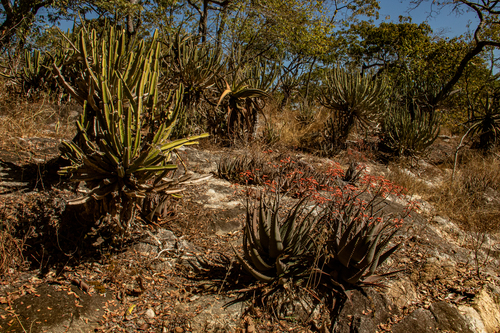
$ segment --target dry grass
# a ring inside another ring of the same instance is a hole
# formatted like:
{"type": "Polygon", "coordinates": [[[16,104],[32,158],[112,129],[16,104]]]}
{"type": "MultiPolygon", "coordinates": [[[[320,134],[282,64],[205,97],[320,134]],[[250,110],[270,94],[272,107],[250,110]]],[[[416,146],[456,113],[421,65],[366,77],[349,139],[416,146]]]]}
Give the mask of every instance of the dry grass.
{"type": "Polygon", "coordinates": [[[14,97],[12,98],[4,98],[0,108],[0,149],[8,151],[14,151],[23,150],[23,139],[28,138],[42,138],[65,139],[71,139],[74,135],[76,131],[75,121],[70,116],[76,115],[75,110],[79,109],[72,104],[62,105],[56,105],[48,102],[43,97],[38,101],[31,103],[24,101],[19,98],[14,97]]]}
{"type": "Polygon", "coordinates": [[[500,162],[497,156],[493,155],[487,157],[472,151],[462,153],[454,182],[450,179],[452,163],[448,166],[448,173],[443,181],[433,180],[431,184],[421,179],[410,171],[402,161],[389,166],[390,171],[387,176],[389,180],[405,188],[410,195],[418,195],[432,204],[437,213],[448,217],[459,224],[466,231],[477,233],[492,233],[500,231],[500,162]]]}
{"type": "Polygon", "coordinates": [[[449,181],[445,182],[431,193],[429,199],[434,205],[438,211],[456,221],[466,230],[474,232],[496,232],[500,231],[500,162],[497,157],[493,156],[485,157],[479,154],[470,153],[462,159],[461,163],[458,167],[456,176],[453,182],[449,181]]]}
{"type": "Polygon", "coordinates": [[[396,184],[404,188],[406,193],[410,195],[419,195],[425,197],[429,195],[433,190],[427,183],[422,180],[417,178],[406,166],[404,163],[398,163],[389,165],[389,169],[390,171],[387,176],[387,179],[396,184]]]}
{"type": "Polygon", "coordinates": [[[299,147],[310,151],[321,139],[320,133],[324,125],[324,120],[327,115],[324,109],[315,105],[310,106],[307,110],[307,114],[306,118],[303,111],[287,108],[280,112],[276,105],[269,105],[266,109],[264,122],[261,126],[263,139],[269,143],[273,144],[278,143],[283,146],[290,147],[299,147]]]}

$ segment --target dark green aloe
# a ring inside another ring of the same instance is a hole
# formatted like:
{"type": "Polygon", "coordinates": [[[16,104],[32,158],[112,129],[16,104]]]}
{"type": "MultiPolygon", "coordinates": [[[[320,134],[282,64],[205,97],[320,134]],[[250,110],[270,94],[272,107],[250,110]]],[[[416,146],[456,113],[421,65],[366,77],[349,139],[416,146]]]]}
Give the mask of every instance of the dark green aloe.
{"type": "Polygon", "coordinates": [[[280,199],[278,194],[273,202],[269,202],[262,196],[258,207],[251,208],[247,206],[246,223],[244,230],[243,247],[244,256],[242,256],[236,252],[237,258],[246,270],[261,282],[271,283],[280,278],[303,277],[312,264],[311,252],[315,244],[311,234],[320,217],[314,215],[315,208],[304,211],[307,200],[303,199],[296,203],[285,218],[280,218],[280,199]]]}

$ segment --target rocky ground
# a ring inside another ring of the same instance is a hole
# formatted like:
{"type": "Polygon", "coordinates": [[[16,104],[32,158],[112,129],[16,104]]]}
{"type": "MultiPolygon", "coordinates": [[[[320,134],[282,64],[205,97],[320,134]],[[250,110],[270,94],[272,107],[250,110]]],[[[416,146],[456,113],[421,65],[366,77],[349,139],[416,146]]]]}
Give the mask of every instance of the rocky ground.
{"type": "MultiPolygon", "coordinates": [[[[329,319],[321,307],[307,301],[311,296],[297,295],[297,305],[285,319],[277,317],[249,301],[233,303],[239,296],[254,287],[251,279],[241,273],[234,261],[232,247],[241,243],[241,229],[245,214],[245,198],[241,187],[213,176],[203,183],[190,187],[181,199],[170,202],[161,219],[138,230],[123,244],[110,243],[106,235],[100,233],[72,208],[66,205],[66,200],[77,196],[73,186],[61,181],[56,172],[61,162],[56,159],[58,140],[34,138],[21,140],[22,150],[3,149],[0,155],[0,206],[4,228],[16,224],[16,239],[3,239],[17,246],[24,259],[18,270],[11,268],[0,279],[0,332],[304,332],[308,331],[365,332],[500,332],[500,241],[498,235],[489,235],[480,246],[474,246],[474,235],[465,232],[445,216],[440,216],[430,204],[420,200],[420,210],[403,227],[396,238],[405,245],[384,265],[383,270],[405,269],[384,282],[387,288],[368,288],[350,291],[350,297],[341,310],[336,328],[328,327],[329,319]]],[[[214,149],[185,148],[181,153],[197,176],[216,173],[216,163],[225,152],[214,149]]],[[[415,181],[437,182],[444,171],[432,165],[432,153],[426,162],[420,161],[410,172],[415,181]]],[[[388,172],[387,167],[368,160],[368,172],[383,174],[388,172]]],[[[418,198],[392,199],[390,209],[400,210],[405,201],[418,198]]],[[[309,164],[329,162],[302,155],[309,164]]],[[[16,260],[15,252],[5,253],[5,260],[16,260]]],[[[435,152],[439,153],[440,145],[446,146],[446,140],[437,143],[435,152]]]]}

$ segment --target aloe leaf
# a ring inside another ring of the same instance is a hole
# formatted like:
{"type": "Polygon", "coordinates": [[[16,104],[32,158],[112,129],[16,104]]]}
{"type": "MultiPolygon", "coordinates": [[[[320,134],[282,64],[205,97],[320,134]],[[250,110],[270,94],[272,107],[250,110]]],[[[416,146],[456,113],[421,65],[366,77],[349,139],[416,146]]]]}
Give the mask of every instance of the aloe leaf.
{"type": "Polygon", "coordinates": [[[157,172],[155,171],[172,170],[177,169],[177,165],[165,165],[163,166],[153,166],[141,167],[136,169],[136,172],[152,171],[157,172]]]}
{"type": "Polygon", "coordinates": [[[343,233],[339,241],[336,245],[336,249],[337,251],[341,251],[346,245],[348,241],[350,235],[356,224],[356,220],[352,219],[349,224],[345,231],[343,233]]]}
{"type": "Polygon", "coordinates": [[[239,254],[233,247],[233,249],[238,260],[243,267],[258,280],[265,283],[270,283],[275,280],[274,279],[274,278],[261,273],[256,270],[247,263],[239,254]]]}
{"type": "Polygon", "coordinates": [[[278,213],[277,209],[271,212],[271,218],[270,231],[269,244],[269,254],[271,258],[276,258],[282,253],[283,249],[283,244],[281,239],[279,222],[278,213]]]}
{"type": "Polygon", "coordinates": [[[203,134],[195,136],[189,138],[181,139],[162,145],[160,149],[163,151],[175,149],[187,144],[196,142],[197,140],[208,137],[209,136],[208,132],[203,134]]]}
{"type": "Polygon", "coordinates": [[[269,241],[270,235],[270,229],[268,221],[268,212],[266,207],[265,206],[264,199],[261,195],[259,211],[258,227],[259,231],[259,237],[261,244],[264,249],[269,249],[270,239],[269,241]]]}
{"type": "MultiPolygon", "coordinates": [[[[299,202],[295,204],[285,221],[281,228],[281,237],[283,241],[285,247],[288,245],[295,234],[295,231],[297,223],[297,218],[303,205],[307,198],[302,198],[299,202]]],[[[304,224],[304,218],[301,223],[304,224]]]]}
{"type": "Polygon", "coordinates": [[[276,260],[275,264],[277,276],[279,277],[284,276],[287,271],[288,273],[288,266],[281,261],[281,258],[278,257],[276,260]]]}
{"type": "Polygon", "coordinates": [[[265,261],[261,256],[256,248],[253,247],[249,249],[249,251],[250,257],[257,270],[262,272],[263,271],[267,271],[272,270],[273,266],[268,265],[265,261]]]}
{"type": "Polygon", "coordinates": [[[374,274],[375,271],[378,267],[381,264],[391,255],[399,249],[402,245],[402,243],[399,243],[387,251],[383,254],[381,254],[382,252],[381,250],[374,259],[372,263],[368,274],[370,275],[374,274]]]}
{"type": "Polygon", "coordinates": [[[345,281],[350,284],[357,284],[361,279],[366,271],[366,268],[358,271],[352,275],[344,278],[345,281]]]}

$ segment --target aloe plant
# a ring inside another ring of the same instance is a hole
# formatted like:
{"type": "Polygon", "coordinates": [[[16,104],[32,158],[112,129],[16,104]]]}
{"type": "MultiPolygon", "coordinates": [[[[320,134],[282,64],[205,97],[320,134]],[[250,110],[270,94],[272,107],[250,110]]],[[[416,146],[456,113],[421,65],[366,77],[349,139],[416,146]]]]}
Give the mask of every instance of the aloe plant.
{"type": "Polygon", "coordinates": [[[469,121],[469,126],[468,135],[472,136],[479,135],[479,141],[477,144],[477,148],[485,150],[491,149],[497,142],[498,138],[500,138],[500,123],[499,98],[497,93],[492,96],[488,94],[480,105],[480,110],[472,110],[474,115],[469,121]]]}
{"type": "Polygon", "coordinates": [[[396,272],[380,275],[375,275],[376,270],[386,259],[400,248],[401,243],[396,244],[386,251],[385,250],[397,231],[397,225],[392,217],[382,215],[382,201],[378,200],[376,194],[367,204],[362,204],[359,195],[352,195],[352,193],[344,193],[343,198],[331,202],[325,211],[328,228],[328,237],[324,247],[321,251],[322,255],[320,262],[323,271],[328,275],[335,286],[350,287],[354,285],[373,284],[382,278],[396,272]]]}
{"type": "Polygon", "coordinates": [[[320,91],[320,103],[326,108],[331,110],[330,123],[328,123],[327,130],[329,134],[325,138],[330,144],[333,150],[342,149],[346,141],[349,134],[355,125],[366,128],[373,124],[383,112],[385,108],[385,101],[388,90],[388,86],[385,80],[378,79],[374,79],[357,71],[349,72],[343,69],[337,68],[326,73],[324,80],[324,86],[320,91]]]}
{"type": "Polygon", "coordinates": [[[383,143],[398,156],[409,155],[417,155],[423,152],[435,141],[439,134],[439,118],[436,113],[429,114],[421,111],[419,107],[415,105],[412,114],[406,107],[393,107],[389,109],[384,118],[383,125],[383,143]]]}
{"type": "Polygon", "coordinates": [[[228,97],[227,104],[223,104],[227,111],[227,134],[231,141],[240,140],[247,141],[255,137],[259,113],[265,105],[264,100],[272,97],[267,91],[277,76],[277,67],[269,65],[266,61],[257,58],[254,63],[245,65],[241,63],[234,70],[229,84],[226,80],[223,80],[224,88],[219,84],[219,88],[222,92],[217,105],[221,105],[226,96],[228,97]]]}
{"type": "Polygon", "coordinates": [[[119,32],[117,40],[112,27],[108,33],[109,38],[97,42],[95,31],[80,33],[80,48],[76,50],[82,55],[81,61],[85,63],[86,73],[81,75],[88,80],[75,89],[66,84],[71,93],[83,102],[83,114],[77,125],[80,139],[73,142],[64,142],[64,156],[71,161],[71,165],[60,170],[60,174],[69,176],[72,181],[85,182],[90,191],[83,197],[71,202],[75,204],[87,202],[90,198],[96,200],[105,213],[110,215],[122,233],[127,232],[133,223],[137,206],[150,194],[159,193],[175,193],[183,190],[179,187],[189,179],[189,175],[175,177],[176,163],[176,149],[184,145],[194,144],[208,134],[170,141],[169,138],[178,116],[183,107],[181,101],[183,94],[182,85],[175,93],[171,92],[163,103],[163,108],[158,104],[159,51],[156,32],[148,48],[143,41],[136,47],[127,52],[126,47],[125,32],[119,32]],[[90,38],[89,47],[86,39],[90,38]]]}
{"type": "Polygon", "coordinates": [[[244,228],[243,247],[244,256],[235,251],[237,258],[242,265],[253,277],[262,282],[271,283],[281,278],[292,278],[303,277],[312,263],[311,251],[314,245],[314,241],[311,232],[319,218],[313,215],[314,208],[304,214],[303,210],[307,200],[303,199],[296,203],[283,220],[280,216],[280,198],[278,194],[273,202],[266,202],[265,198],[261,196],[260,205],[251,209],[247,204],[246,223],[244,228]]]}

